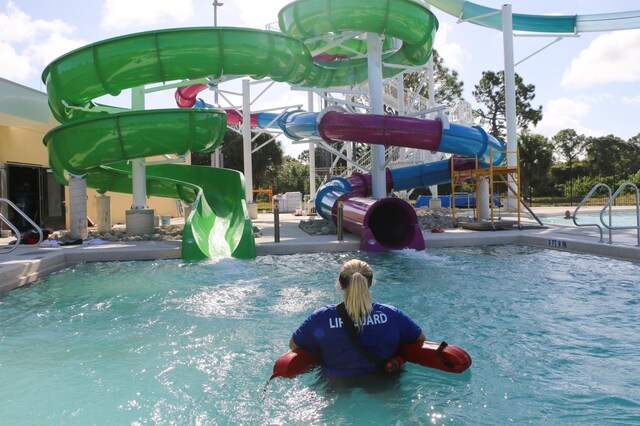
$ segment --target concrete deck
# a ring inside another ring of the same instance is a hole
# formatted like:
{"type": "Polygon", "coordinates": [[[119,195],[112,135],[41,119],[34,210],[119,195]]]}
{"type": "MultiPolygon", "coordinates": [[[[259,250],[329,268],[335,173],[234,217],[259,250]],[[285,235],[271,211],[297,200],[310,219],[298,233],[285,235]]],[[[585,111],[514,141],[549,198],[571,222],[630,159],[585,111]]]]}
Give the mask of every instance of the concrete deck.
{"type": "MultiPolygon", "coordinates": [[[[596,227],[575,227],[569,220],[567,225],[548,225],[543,228],[514,229],[494,231],[476,231],[460,229],[448,229],[442,233],[424,233],[427,250],[431,248],[517,244],[595,255],[640,262],[640,250],[635,230],[613,231],[612,245],[608,243],[608,234],[604,232],[604,240],[600,243],[600,234],[596,227]]],[[[0,293],[34,282],[50,274],[82,262],[169,259],[177,259],[181,257],[180,241],[140,241],[87,245],[44,247],[22,245],[10,253],[0,254],[0,293]]],[[[274,242],[274,222],[272,214],[260,214],[252,223],[260,229],[262,236],[256,238],[256,248],[258,256],[322,252],[359,251],[359,237],[345,232],[343,241],[338,241],[336,235],[310,236],[299,228],[300,221],[309,217],[280,214],[280,242],[274,242]]],[[[546,215],[560,215],[568,208],[564,207],[535,208],[535,213],[542,217],[546,215]]],[[[0,239],[0,248],[5,247],[12,239],[0,239]]]]}

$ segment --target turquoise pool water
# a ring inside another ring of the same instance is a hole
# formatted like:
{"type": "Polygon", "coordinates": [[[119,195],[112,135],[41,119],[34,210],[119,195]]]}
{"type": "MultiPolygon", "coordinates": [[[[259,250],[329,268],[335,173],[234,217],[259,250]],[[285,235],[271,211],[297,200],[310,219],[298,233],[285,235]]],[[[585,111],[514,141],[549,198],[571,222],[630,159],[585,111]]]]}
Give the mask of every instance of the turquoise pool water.
{"type": "MultiPolygon", "coordinates": [[[[625,226],[637,226],[637,218],[635,210],[614,210],[611,216],[612,220],[610,224],[614,227],[625,226]]],[[[578,224],[601,224],[599,212],[587,212],[579,211],[577,217],[578,224]]],[[[565,219],[563,215],[558,215],[556,216],[546,216],[541,218],[544,223],[551,224],[575,226],[572,219],[565,219]]],[[[608,213],[604,215],[605,223],[609,225],[609,218],[608,213]]],[[[573,209],[571,211],[573,215],[573,209]]]]}
{"type": "Polygon", "coordinates": [[[2,424],[177,424],[213,425],[312,424],[450,425],[541,424],[628,424],[640,422],[640,264],[562,252],[512,246],[359,255],[372,264],[378,281],[373,288],[375,300],[396,304],[421,323],[429,340],[443,340],[465,348],[475,360],[470,370],[459,376],[410,364],[397,381],[336,389],[311,373],[292,379],[276,379],[263,389],[276,358],[286,350],[291,331],[317,306],[339,300],[332,280],[348,254],[323,254],[261,257],[248,261],[229,259],[195,263],[171,261],[84,264],[52,276],[37,284],[0,297],[0,411],[2,424]]]}

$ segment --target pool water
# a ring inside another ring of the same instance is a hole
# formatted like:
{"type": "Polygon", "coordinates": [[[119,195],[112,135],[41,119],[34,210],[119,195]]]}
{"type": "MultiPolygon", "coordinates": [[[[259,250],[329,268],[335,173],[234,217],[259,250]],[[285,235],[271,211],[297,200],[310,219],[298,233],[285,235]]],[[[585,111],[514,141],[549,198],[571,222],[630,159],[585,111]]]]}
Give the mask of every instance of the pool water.
{"type": "MultiPolygon", "coordinates": [[[[611,217],[611,227],[632,226],[637,226],[637,217],[635,209],[633,210],[613,210],[611,217]]],[[[597,224],[601,226],[605,229],[600,219],[600,212],[587,212],[579,211],[577,217],[577,223],[581,225],[588,224],[597,224]]],[[[551,224],[575,226],[575,225],[572,219],[565,219],[564,215],[559,215],[555,216],[546,216],[541,218],[544,224],[551,224]]],[[[604,218],[606,224],[609,225],[609,217],[608,213],[605,213],[604,218]]]]}
{"type": "Polygon", "coordinates": [[[320,254],[258,257],[254,260],[225,259],[187,264],[179,260],[83,264],[49,277],[38,284],[16,290],[0,298],[0,424],[194,424],[198,425],[327,424],[435,425],[520,424],[627,424],[640,422],[640,264],[516,245],[356,255],[371,263],[378,281],[372,288],[375,300],[399,306],[422,326],[429,340],[444,340],[468,350],[474,361],[470,371],[457,375],[410,364],[397,380],[336,387],[311,372],[294,379],[277,378],[264,387],[277,357],[286,351],[290,334],[316,307],[339,300],[333,283],[340,265],[354,254],[320,254]]]}

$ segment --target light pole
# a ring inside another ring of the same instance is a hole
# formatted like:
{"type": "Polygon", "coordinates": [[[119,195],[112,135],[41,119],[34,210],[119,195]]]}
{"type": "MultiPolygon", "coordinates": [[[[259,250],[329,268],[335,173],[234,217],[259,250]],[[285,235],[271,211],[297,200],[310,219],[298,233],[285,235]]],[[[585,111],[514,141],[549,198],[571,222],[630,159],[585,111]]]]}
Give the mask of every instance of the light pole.
{"type": "Polygon", "coordinates": [[[224,3],[220,2],[219,2],[216,0],[212,2],[212,4],[214,7],[214,26],[217,26],[217,8],[220,7],[224,5],[224,3]]]}

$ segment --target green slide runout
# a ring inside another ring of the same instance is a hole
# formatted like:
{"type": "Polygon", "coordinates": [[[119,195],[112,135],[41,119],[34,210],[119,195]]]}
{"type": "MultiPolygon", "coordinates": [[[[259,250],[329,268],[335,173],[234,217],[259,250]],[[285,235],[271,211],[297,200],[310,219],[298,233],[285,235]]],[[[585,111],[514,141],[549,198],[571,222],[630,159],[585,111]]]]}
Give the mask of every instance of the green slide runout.
{"type": "MultiPolygon", "coordinates": [[[[86,176],[88,186],[101,191],[131,192],[130,171],[125,161],[163,154],[183,154],[190,151],[211,152],[218,146],[227,126],[223,111],[168,109],[109,113],[92,102],[103,95],[118,95],[123,90],[150,84],[207,77],[220,78],[225,75],[246,76],[257,79],[269,77],[276,81],[310,87],[341,87],[363,82],[367,79],[367,58],[351,58],[330,62],[313,62],[310,46],[316,52],[323,50],[317,36],[331,34],[336,37],[345,31],[375,32],[387,36],[384,46],[390,47],[389,37],[402,40],[402,47],[383,53],[385,65],[383,75],[387,78],[400,72],[397,66],[423,65],[430,57],[437,21],[433,14],[420,4],[411,0],[298,0],[286,6],[278,13],[282,33],[240,28],[215,27],[185,28],[153,31],[112,38],[74,50],[53,61],[43,72],[42,79],[47,87],[50,108],[55,117],[64,124],[50,131],[44,138],[54,175],[62,183],[66,183],[66,173],[86,176]]],[[[242,175],[232,171],[181,165],[147,166],[147,194],[181,199],[193,204],[192,212],[186,221],[183,239],[183,259],[200,259],[222,254],[243,258],[255,257],[255,243],[245,201],[245,190],[242,175]]]]}
{"type": "MultiPolygon", "coordinates": [[[[182,238],[182,258],[188,260],[196,260],[217,257],[255,258],[255,246],[252,226],[244,200],[245,187],[243,174],[234,170],[213,168],[206,166],[187,166],[175,164],[147,165],[147,193],[151,195],[184,200],[194,206],[186,220],[182,238]]],[[[97,172],[89,174],[87,178],[87,185],[103,192],[111,191],[131,194],[132,189],[130,164],[120,163],[113,165],[100,167],[97,172]]]]}
{"type": "MultiPolygon", "coordinates": [[[[131,169],[126,160],[172,152],[183,154],[189,151],[209,152],[216,149],[226,128],[226,115],[223,111],[209,110],[161,110],[133,111],[65,124],[48,133],[43,140],[49,151],[50,165],[58,181],[66,184],[65,170],[73,175],[86,175],[87,185],[103,193],[110,191],[132,194],[131,169]],[[77,140],[94,140],[94,144],[78,145],[77,140]]],[[[182,257],[191,260],[232,255],[239,258],[255,257],[255,248],[252,227],[244,200],[245,189],[243,175],[237,171],[205,167],[165,164],[167,165],[147,165],[147,195],[180,199],[195,206],[186,221],[182,242],[182,257]]]]}

